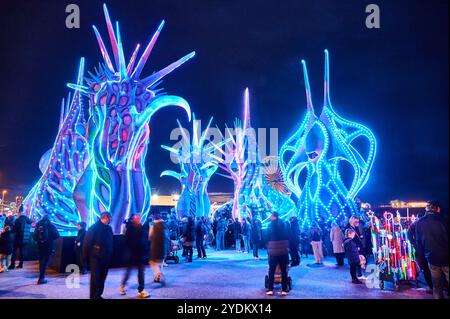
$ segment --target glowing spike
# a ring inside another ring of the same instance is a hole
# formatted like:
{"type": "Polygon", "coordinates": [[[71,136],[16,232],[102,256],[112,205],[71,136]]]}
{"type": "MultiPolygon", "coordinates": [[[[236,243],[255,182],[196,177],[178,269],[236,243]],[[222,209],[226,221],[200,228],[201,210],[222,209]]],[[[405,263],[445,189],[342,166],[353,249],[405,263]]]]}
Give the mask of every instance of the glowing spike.
{"type": "Polygon", "coordinates": [[[71,96],[71,92],[69,92],[68,95],[68,97],[66,101],[65,112],[64,117],[66,117],[68,112],[69,111],[72,97],[71,96]]]}
{"type": "Polygon", "coordinates": [[[120,72],[120,78],[123,79],[127,77],[126,65],[125,60],[120,33],[119,27],[119,23],[117,21],[116,24],[117,42],[118,46],[119,60],[118,69],[120,72]]]}
{"type": "Polygon", "coordinates": [[[83,56],[80,60],[79,69],[78,71],[77,82],[78,85],[82,85],[84,73],[85,58],[83,56]]]}
{"type": "Polygon", "coordinates": [[[158,37],[166,21],[162,20],[157,30],[152,37],[150,41],[144,51],[133,73],[131,77],[135,79],[139,78],[141,72],[149,56],[158,37]]]}
{"type": "Polygon", "coordinates": [[[79,91],[84,94],[92,94],[92,92],[89,87],[84,86],[71,83],[67,83],[67,85],[68,87],[77,91],[79,91]]]}
{"type": "Polygon", "coordinates": [[[94,32],[96,36],[101,52],[106,64],[111,72],[115,73],[114,68],[111,62],[110,58],[108,54],[105,46],[100,34],[95,26],[93,26],[94,32]]]}
{"type": "Polygon", "coordinates": [[[305,86],[307,103],[307,107],[308,111],[314,113],[314,110],[312,100],[311,91],[310,87],[309,80],[306,63],[305,60],[300,61],[302,62],[304,77],[305,86]]]}
{"type": "Polygon", "coordinates": [[[61,129],[65,116],[65,102],[64,97],[62,100],[60,113],[59,130],[61,129]]]}
{"type": "Polygon", "coordinates": [[[330,94],[329,89],[330,85],[329,84],[329,56],[328,51],[326,48],[324,51],[325,55],[325,59],[324,76],[324,106],[331,106],[330,94]]]}
{"type": "Polygon", "coordinates": [[[152,85],[160,80],[168,74],[170,73],[181,65],[188,61],[190,59],[195,56],[195,51],[194,51],[183,57],[177,61],[173,63],[161,70],[143,79],[142,82],[146,87],[152,86],[152,85]]]}
{"type": "Polygon", "coordinates": [[[249,94],[249,90],[247,87],[244,92],[244,131],[249,128],[251,127],[250,120],[250,111],[249,94]]]}
{"type": "Polygon", "coordinates": [[[131,76],[131,73],[134,67],[134,66],[138,52],[140,48],[140,44],[137,44],[137,45],[131,57],[128,65],[126,70],[128,75],[131,76]]]}
{"type": "Polygon", "coordinates": [[[113,27],[110,18],[106,4],[103,4],[103,9],[107,26],[110,40],[117,69],[121,69],[119,67],[120,60],[119,59],[119,54],[118,41],[117,41],[115,36],[113,27]]]}

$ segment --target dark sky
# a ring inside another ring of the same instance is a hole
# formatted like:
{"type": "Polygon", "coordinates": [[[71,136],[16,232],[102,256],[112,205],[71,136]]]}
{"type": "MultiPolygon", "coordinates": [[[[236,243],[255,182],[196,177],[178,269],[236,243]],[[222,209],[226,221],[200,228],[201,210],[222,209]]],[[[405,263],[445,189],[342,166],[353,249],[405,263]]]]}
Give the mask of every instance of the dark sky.
{"type": "MultiPolygon", "coordinates": [[[[330,50],[332,102],[336,111],[345,118],[365,125],[372,129],[378,139],[378,152],[369,182],[360,194],[361,199],[374,203],[385,202],[395,198],[406,200],[424,200],[435,197],[448,207],[449,170],[448,131],[448,1],[409,1],[227,0],[149,0],[145,1],[107,1],[112,20],[119,20],[127,60],[137,42],[143,44],[147,42],[162,18],[167,22],[143,73],[148,74],[165,66],[192,50],[197,52],[196,57],[166,78],[163,86],[169,94],[179,95],[187,99],[198,117],[206,121],[212,114],[219,127],[232,124],[233,118],[240,115],[242,91],[246,86],[250,87],[253,125],[257,127],[279,127],[280,146],[298,126],[305,113],[305,95],[300,60],[307,60],[314,102],[317,108],[322,103],[323,85],[323,48],[330,50]],[[370,3],[379,4],[381,11],[381,29],[366,29],[365,24],[365,6],[370,3]]],[[[11,193],[28,190],[40,176],[38,165],[40,157],[53,143],[57,130],[60,100],[68,91],[65,83],[74,81],[79,58],[86,57],[87,69],[91,70],[102,59],[91,27],[94,23],[106,38],[106,32],[101,1],[1,1],[0,8],[0,88],[0,188],[9,187],[11,193]],[[70,3],[78,4],[81,11],[81,29],[65,28],[65,7],[70,3]]],[[[170,144],[169,133],[176,126],[176,117],[186,124],[186,116],[178,108],[168,108],[158,113],[152,118],[150,147],[146,162],[152,186],[160,193],[170,193],[179,190],[178,182],[169,178],[158,178],[162,170],[177,167],[169,161],[168,153],[160,148],[159,144],[170,144]]],[[[221,176],[213,176],[209,191],[230,191],[233,185],[221,176]]]]}

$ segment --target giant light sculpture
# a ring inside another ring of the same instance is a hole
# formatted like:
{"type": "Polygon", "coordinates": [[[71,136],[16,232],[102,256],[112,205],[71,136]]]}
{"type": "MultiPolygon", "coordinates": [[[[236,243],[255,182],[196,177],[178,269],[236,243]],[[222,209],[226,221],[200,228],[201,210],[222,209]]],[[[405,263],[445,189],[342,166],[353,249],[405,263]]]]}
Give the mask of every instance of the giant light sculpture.
{"type": "Polygon", "coordinates": [[[344,119],[335,112],[331,104],[329,89],[329,62],[328,51],[325,49],[324,102],[320,115],[316,115],[312,102],[311,93],[306,65],[305,61],[302,61],[306,91],[307,113],[296,133],[287,140],[280,150],[279,165],[284,175],[287,187],[291,190],[297,199],[297,210],[304,226],[322,217],[327,221],[345,218],[350,214],[358,213],[354,199],[368,180],[375,156],[376,150],[376,141],[372,132],[364,126],[344,119]],[[361,139],[368,144],[368,150],[364,156],[360,143],[361,139]],[[350,173],[345,170],[345,163],[350,164],[351,169],[350,173]],[[346,180],[343,175],[350,178],[346,180]]]}
{"type": "Polygon", "coordinates": [[[227,127],[227,137],[225,145],[225,150],[220,150],[225,160],[218,165],[226,172],[221,175],[234,181],[234,192],[232,201],[222,206],[232,205],[231,216],[235,219],[241,220],[248,217],[253,218],[257,213],[263,219],[264,225],[268,220],[268,216],[271,211],[278,211],[284,219],[295,211],[295,206],[290,198],[276,189],[275,184],[268,181],[267,177],[272,174],[266,170],[259,160],[259,154],[255,131],[251,126],[249,92],[248,87],[244,92],[244,121],[236,119],[234,127],[234,133],[227,127]]]}
{"type": "Polygon", "coordinates": [[[139,212],[145,217],[150,210],[150,186],[145,171],[144,165],[150,133],[149,122],[153,114],[161,108],[172,105],[181,107],[186,111],[190,119],[190,108],[188,102],[177,96],[165,95],[158,86],[161,82],[162,78],[193,57],[195,51],[166,67],[146,77],[140,76],[164,24],[162,22],[138,59],[138,53],[141,45],[137,45],[128,63],[126,63],[118,23],[113,27],[105,4],[103,7],[113,54],[111,58],[97,28],[93,27],[103,58],[103,62],[94,74],[90,73],[90,78],[83,78],[81,70],[76,84],[67,84],[75,90],[74,101],[65,119],[52,151],[48,166],[42,177],[30,193],[28,214],[38,217],[44,214],[50,214],[60,229],[74,230],[77,221],[84,220],[91,224],[96,221],[101,212],[108,211],[112,216],[112,226],[115,233],[120,233],[122,221],[132,213],[139,212]],[[89,98],[89,118],[86,126],[79,103],[80,92],[89,98]],[[76,194],[80,195],[76,204],[73,198],[76,194]],[[80,216],[80,212],[86,213],[90,216],[80,216]]]}
{"type": "Polygon", "coordinates": [[[212,119],[211,117],[206,129],[200,134],[200,121],[195,120],[195,113],[193,116],[193,130],[192,141],[184,130],[179,122],[178,122],[182,136],[183,143],[181,148],[170,147],[165,145],[161,146],[173,154],[178,162],[180,167],[180,172],[176,172],[172,170],[166,170],[161,173],[161,176],[170,176],[177,179],[180,182],[182,189],[179,200],[177,204],[177,213],[180,217],[199,216],[209,216],[211,205],[208,197],[207,188],[210,179],[217,170],[219,164],[223,159],[215,155],[217,149],[219,149],[223,146],[224,142],[217,143],[207,140],[212,119]]]}
{"type": "MultiPolygon", "coordinates": [[[[36,220],[45,215],[49,215],[58,228],[63,231],[74,231],[78,221],[87,219],[87,215],[82,217],[76,207],[73,195],[74,191],[84,172],[89,160],[89,145],[86,135],[86,124],[80,92],[76,89],[73,98],[68,97],[66,104],[63,99],[61,107],[59,130],[53,147],[42,158],[39,165],[43,174],[23,202],[24,213],[36,220]]],[[[77,80],[77,84],[81,86],[83,79],[84,57],[80,62],[77,80]]]]}

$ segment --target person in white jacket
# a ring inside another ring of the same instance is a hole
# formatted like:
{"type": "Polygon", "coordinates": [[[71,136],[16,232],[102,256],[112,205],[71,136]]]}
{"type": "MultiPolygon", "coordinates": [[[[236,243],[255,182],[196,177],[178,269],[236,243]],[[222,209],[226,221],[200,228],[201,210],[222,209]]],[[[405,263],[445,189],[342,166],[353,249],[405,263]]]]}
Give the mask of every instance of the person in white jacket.
{"type": "Polygon", "coordinates": [[[330,233],[330,239],[332,243],[333,248],[333,252],[335,256],[337,264],[335,265],[339,266],[343,266],[344,264],[344,260],[345,252],[343,244],[344,239],[344,235],[343,232],[339,226],[336,222],[333,222],[332,225],[330,233]]]}

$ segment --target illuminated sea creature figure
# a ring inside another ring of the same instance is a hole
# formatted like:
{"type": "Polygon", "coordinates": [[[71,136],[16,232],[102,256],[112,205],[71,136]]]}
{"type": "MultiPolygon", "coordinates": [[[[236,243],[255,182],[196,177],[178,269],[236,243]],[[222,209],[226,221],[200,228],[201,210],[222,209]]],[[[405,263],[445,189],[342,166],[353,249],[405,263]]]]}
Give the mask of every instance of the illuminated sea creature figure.
{"type": "Polygon", "coordinates": [[[340,218],[346,218],[350,215],[358,212],[354,201],[356,196],[366,183],[373,165],[376,151],[376,141],[372,132],[364,126],[344,119],[335,112],[331,104],[329,89],[329,62],[328,51],[325,49],[324,102],[322,112],[318,115],[314,112],[306,64],[302,59],[306,92],[307,112],[305,117],[296,133],[285,142],[280,151],[279,162],[287,186],[295,195],[297,202],[298,216],[302,221],[302,225],[308,225],[322,217],[327,221],[334,221],[340,218]]]}
{"type": "MultiPolygon", "coordinates": [[[[240,220],[247,218],[252,218],[258,214],[264,221],[268,221],[268,215],[273,211],[278,211],[284,218],[295,211],[294,203],[285,195],[277,190],[273,182],[271,183],[267,180],[269,174],[266,166],[266,172],[260,160],[255,130],[251,127],[250,116],[249,88],[244,91],[244,120],[241,122],[238,118],[235,122],[234,135],[228,127],[226,137],[230,142],[225,143],[225,151],[221,151],[226,160],[218,165],[227,173],[221,175],[234,181],[234,191],[232,205],[232,218],[240,220]]],[[[230,205],[231,203],[227,203],[222,206],[230,205]]]]}
{"type": "Polygon", "coordinates": [[[175,155],[180,167],[180,173],[170,170],[166,170],[161,173],[161,176],[170,176],[175,178],[181,183],[182,189],[177,206],[177,214],[181,217],[199,217],[203,216],[208,217],[210,214],[211,205],[209,200],[207,191],[208,183],[211,177],[217,170],[219,163],[222,159],[214,155],[215,151],[224,145],[223,141],[217,144],[212,142],[207,139],[212,119],[211,118],[205,131],[201,134],[200,125],[200,121],[195,120],[195,114],[193,114],[193,131],[192,142],[188,136],[189,132],[185,132],[180,123],[179,124],[183,139],[181,148],[176,148],[162,145],[163,148],[175,155]]]}
{"type": "MultiPolygon", "coordinates": [[[[60,121],[58,133],[53,148],[45,153],[39,164],[43,175],[29,193],[23,202],[24,213],[36,221],[44,215],[48,215],[59,230],[65,232],[76,231],[76,226],[79,221],[88,217],[80,215],[75,204],[73,194],[76,186],[84,172],[89,160],[89,145],[86,136],[86,122],[80,92],[76,89],[72,98],[69,96],[65,103],[64,98],[61,106],[60,121]]],[[[81,85],[83,79],[84,63],[84,57],[80,62],[77,80],[77,84],[81,85]]]]}
{"type": "Polygon", "coordinates": [[[101,212],[108,211],[113,216],[111,225],[115,233],[120,233],[122,222],[132,213],[141,213],[145,219],[150,209],[150,185],[145,172],[145,161],[150,131],[149,122],[153,114],[160,109],[167,106],[178,106],[184,109],[190,118],[190,108],[188,102],[182,98],[177,96],[165,95],[157,88],[162,78],[193,57],[195,52],[191,53],[161,70],[141,79],[141,73],[164,24],[163,20],[159,26],[138,60],[139,43],[136,47],[128,63],[126,64],[118,22],[113,28],[106,6],[104,4],[104,12],[113,54],[113,60],[109,55],[105,45],[96,27],[93,27],[103,57],[104,63],[94,74],[90,73],[90,78],[85,79],[88,86],[68,84],[68,86],[81,91],[89,97],[90,105],[89,133],[91,142],[92,154],[92,184],[89,205],[91,213],[89,220],[90,224],[94,222],[101,212]]]}

